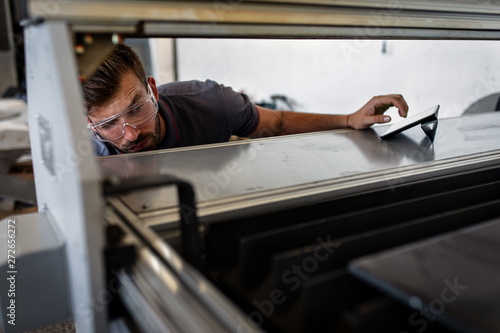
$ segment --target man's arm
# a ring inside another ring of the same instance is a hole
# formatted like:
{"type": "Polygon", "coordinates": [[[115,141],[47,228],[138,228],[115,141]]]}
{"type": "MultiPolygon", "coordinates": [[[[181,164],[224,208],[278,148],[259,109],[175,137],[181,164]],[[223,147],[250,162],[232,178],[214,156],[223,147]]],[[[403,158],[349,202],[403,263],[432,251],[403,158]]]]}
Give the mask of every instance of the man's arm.
{"type": "Polygon", "coordinates": [[[303,133],[344,128],[365,129],[376,123],[385,123],[391,120],[389,116],[383,116],[384,112],[392,106],[398,107],[400,117],[406,117],[408,110],[407,104],[402,95],[388,95],[374,97],[359,110],[357,112],[347,115],[331,115],[303,113],[288,111],[278,111],[256,106],[259,113],[260,119],[258,127],[249,137],[262,137],[303,133]]]}

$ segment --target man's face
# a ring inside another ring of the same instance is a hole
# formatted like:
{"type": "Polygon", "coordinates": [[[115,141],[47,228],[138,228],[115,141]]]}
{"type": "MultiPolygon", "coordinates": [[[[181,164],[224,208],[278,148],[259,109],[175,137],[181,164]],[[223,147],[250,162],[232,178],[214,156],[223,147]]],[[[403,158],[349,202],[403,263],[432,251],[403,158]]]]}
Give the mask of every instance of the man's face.
{"type": "MultiPolygon", "coordinates": [[[[136,103],[145,99],[148,95],[148,91],[134,73],[128,73],[122,76],[121,83],[116,94],[107,102],[101,106],[90,110],[88,117],[89,121],[93,123],[104,120],[126,110],[136,103]]],[[[156,149],[161,139],[161,119],[158,113],[155,118],[138,126],[131,121],[130,124],[136,127],[127,125],[123,126],[123,136],[115,140],[108,141],[119,150],[124,153],[152,150],[156,149]]],[[[120,126],[124,123],[128,123],[128,118],[130,114],[125,114],[112,121],[116,125],[120,126]]],[[[149,102],[144,104],[143,108],[154,108],[153,103],[149,102]]],[[[150,83],[156,96],[156,88],[150,79],[150,83]]],[[[103,129],[96,128],[98,134],[102,134],[103,129]]]]}

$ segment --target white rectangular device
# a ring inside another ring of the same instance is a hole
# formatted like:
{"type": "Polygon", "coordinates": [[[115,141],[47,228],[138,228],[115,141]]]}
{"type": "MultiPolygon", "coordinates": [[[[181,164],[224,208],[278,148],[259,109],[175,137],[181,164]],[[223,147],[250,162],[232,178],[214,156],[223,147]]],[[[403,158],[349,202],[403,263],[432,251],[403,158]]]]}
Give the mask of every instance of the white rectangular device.
{"type": "Polygon", "coordinates": [[[403,131],[419,124],[425,124],[432,121],[436,121],[438,115],[439,105],[430,108],[409,117],[389,127],[380,137],[381,139],[385,139],[390,137],[403,131]]]}

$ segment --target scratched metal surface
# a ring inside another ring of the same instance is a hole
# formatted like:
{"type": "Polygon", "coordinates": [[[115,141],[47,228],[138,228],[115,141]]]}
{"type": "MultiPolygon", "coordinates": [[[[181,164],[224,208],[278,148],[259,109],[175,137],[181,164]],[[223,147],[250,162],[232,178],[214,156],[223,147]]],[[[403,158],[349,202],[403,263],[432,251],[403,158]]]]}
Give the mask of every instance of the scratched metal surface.
{"type": "MultiPolygon", "coordinates": [[[[231,205],[236,209],[236,203],[252,202],[259,207],[258,197],[262,200],[278,201],[303,188],[314,194],[314,189],[330,183],[327,193],[344,190],[357,180],[373,183],[373,178],[381,177],[382,186],[389,186],[399,181],[397,177],[402,172],[417,174],[428,178],[427,170],[433,167],[446,168],[448,163],[457,164],[469,156],[473,157],[489,152],[494,156],[500,155],[500,112],[440,120],[434,144],[432,145],[418,125],[388,140],[382,140],[377,136],[386,130],[386,125],[363,131],[341,130],[202,146],[100,158],[99,162],[103,177],[114,175],[126,177],[160,174],[170,174],[190,181],[194,185],[201,216],[215,215],[230,208],[217,209],[216,206],[231,205]]],[[[144,192],[131,194],[122,198],[130,208],[155,224],[168,219],[169,211],[165,209],[176,205],[177,200],[172,188],[162,188],[144,192]]]]}

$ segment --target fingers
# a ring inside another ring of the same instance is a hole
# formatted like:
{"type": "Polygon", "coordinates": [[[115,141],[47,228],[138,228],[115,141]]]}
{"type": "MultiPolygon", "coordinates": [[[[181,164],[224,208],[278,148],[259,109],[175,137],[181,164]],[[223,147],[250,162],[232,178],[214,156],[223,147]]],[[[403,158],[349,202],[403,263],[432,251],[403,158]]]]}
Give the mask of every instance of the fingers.
{"type": "Polygon", "coordinates": [[[398,108],[398,112],[401,117],[406,117],[409,108],[403,96],[398,94],[393,94],[391,95],[387,95],[374,97],[373,100],[375,103],[375,108],[380,107],[382,112],[381,113],[385,112],[390,106],[394,106],[398,108]]]}
{"type": "Polygon", "coordinates": [[[386,115],[377,115],[375,116],[368,117],[367,116],[365,125],[370,126],[377,123],[378,124],[391,122],[391,117],[386,115]]]}
{"type": "Polygon", "coordinates": [[[351,126],[352,128],[359,129],[366,129],[373,125],[373,124],[380,123],[386,123],[391,121],[391,117],[386,115],[376,115],[374,116],[365,116],[360,118],[356,117],[350,118],[352,119],[351,126]]]}
{"type": "Polygon", "coordinates": [[[384,115],[385,111],[392,106],[398,107],[398,112],[401,117],[407,117],[408,106],[402,95],[396,94],[392,95],[386,95],[374,97],[360,109],[352,115],[350,127],[358,129],[365,129],[376,123],[386,123],[391,121],[391,117],[384,115]]]}
{"type": "Polygon", "coordinates": [[[402,95],[394,95],[394,99],[393,104],[394,105],[398,108],[399,115],[402,117],[406,117],[409,108],[407,104],[407,103],[402,95]]]}

